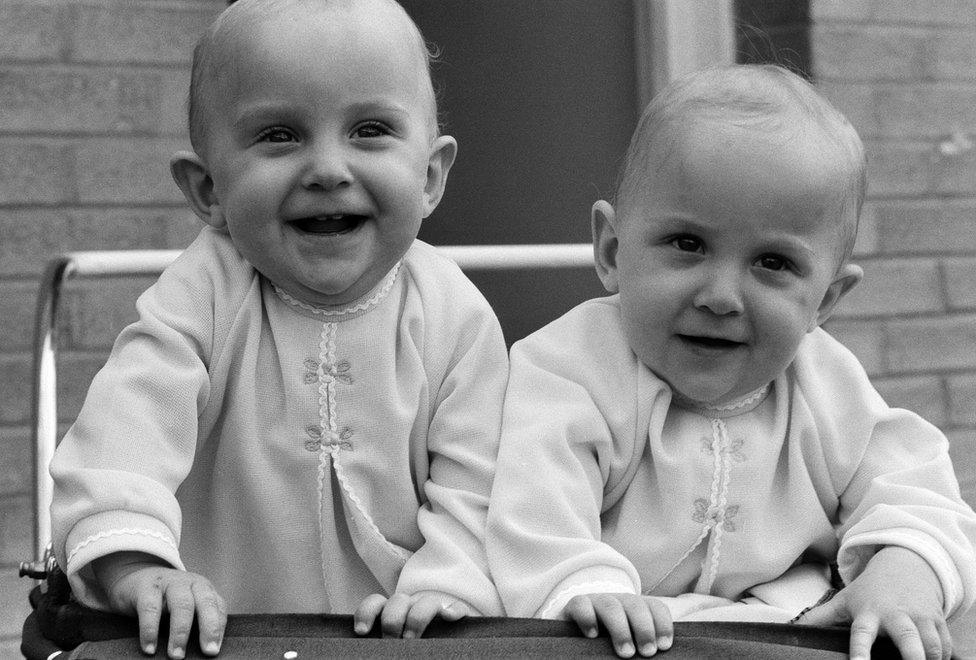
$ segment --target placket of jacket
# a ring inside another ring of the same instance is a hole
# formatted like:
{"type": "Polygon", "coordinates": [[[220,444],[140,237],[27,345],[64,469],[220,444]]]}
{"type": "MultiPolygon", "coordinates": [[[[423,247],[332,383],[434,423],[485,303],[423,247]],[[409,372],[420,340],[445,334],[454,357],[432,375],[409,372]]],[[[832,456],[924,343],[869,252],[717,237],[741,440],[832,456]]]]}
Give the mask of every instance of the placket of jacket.
{"type": "Polygon", "coordinates": [[[305,382],[318,388],[318,423],[306,426],[305,449],[318,455],[318,492],[320,537],[323,580],[330,595],[332,611],[350,611],[358,604],[346,596],[357,591],[356,583],[375,581],[386,593],[392,593],[408,553],[385,538],[370,515],[368,508],[343,470],[343,453],[370,450],[365,438],[357,437],[357,429],[345,423],[341,392],[343,387],[351,385],[358,377],[343,350],[342,326],[351,319],[367,314],[382,302],[394,284],[399,268],[398,263],[369,298],[355,305],[340,309],[326,309],[309,306],[276,288],[277,293],[285,300],[321,318],[318,359],[305,361],[305,382]],[[346,534],[362,565],[350,558],[352,548],[343,547],[346,534]],[[369,569],[371,576],[363,574],[362,564],[369,569]]]}
{"type": "Polygon", "coordinates": [[[702,438],[702,452],[711,458],[711,478],[707,492],[693,501],[690,518],[701,527],[697,538],[661,578],[657,583],[644,591],[650,593],[677,569],[686,559],[695,554],[704,542],[705,546],[699,577],[693,589],[695,593],[711,594],[722,558],[722,547],[725,534],[736,531],[735,518],[739,510],[739,504],[728,501],[733,475],[733,463],[744,460],[742,449],[744,439],[730,437],[727,425],[723,418],[747,412],[762,403],[769,391],[769,385],[730,403],[716,408],[687,404],[690,409],[708,419],[711,432],[710,437],[702,438]]]}

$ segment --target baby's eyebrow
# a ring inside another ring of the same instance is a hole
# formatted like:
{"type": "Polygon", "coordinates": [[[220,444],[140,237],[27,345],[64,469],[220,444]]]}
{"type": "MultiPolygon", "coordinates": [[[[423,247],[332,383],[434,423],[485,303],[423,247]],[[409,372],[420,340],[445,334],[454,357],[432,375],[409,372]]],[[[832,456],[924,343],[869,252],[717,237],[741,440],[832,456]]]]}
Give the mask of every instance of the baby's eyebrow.
{"type": "Polygon", "coordinates": [[[286,118],[289,114],[289,106],[279,103],[270,102],[266,103],[261,103],[245,106],[237,115],[234,119],[232,125],[236,128],[255,122],[274,119],[279,120],[286,118]]]}

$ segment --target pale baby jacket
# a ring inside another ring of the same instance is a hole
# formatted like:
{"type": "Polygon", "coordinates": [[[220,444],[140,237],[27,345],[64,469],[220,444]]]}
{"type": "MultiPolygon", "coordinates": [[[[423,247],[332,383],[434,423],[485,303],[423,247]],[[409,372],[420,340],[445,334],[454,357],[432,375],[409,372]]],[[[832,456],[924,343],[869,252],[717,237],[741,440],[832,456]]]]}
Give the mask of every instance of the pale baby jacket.
{"type": "Polygon", "coordinates": [[[465,602],[484,615],[501,613],[499,599],[487,573],[483,536],[507,369],[507,355],[500,327],[489,305],[456,265],[419,240],[370,294],[343,308],[317,308],[295,299],[259,275],[238,253],[225,233],[207,228],[138,301],[139,320],[122,332],[105,367],[96,376],[80,414],[58,449],[50,470],[56,485],[52,510],[54,549],[82,603],[106,608],[106,598],[93,579],[89,562],[110,552],[137,549],[209,578],[234,612],[352,612],[369,593],[434,591],[465,602]]]}
{"type": "Polygon", "coordinates": [[[788,370],[738,409],[704,413],[675,405],[669,387],[635,358],[621,329],[618,295],[589,301],[513,346],[501,441],[488,522],[488,562],[508,615],[558,617],[572,595],[602,592],[642,593],[668,597],[699,592],[738,602],[750,588],[776,580],[798,563],[838,561],[840,575],[848,581],[857,575],[880,546],[897,544],[917,552],[932,566],[941,583],[948,615],[970,605],[976,597],[976,515],[961,499],[942,433],[913,413],[887,407],[852,354],[820,328],[806,336],[788,370]]]}

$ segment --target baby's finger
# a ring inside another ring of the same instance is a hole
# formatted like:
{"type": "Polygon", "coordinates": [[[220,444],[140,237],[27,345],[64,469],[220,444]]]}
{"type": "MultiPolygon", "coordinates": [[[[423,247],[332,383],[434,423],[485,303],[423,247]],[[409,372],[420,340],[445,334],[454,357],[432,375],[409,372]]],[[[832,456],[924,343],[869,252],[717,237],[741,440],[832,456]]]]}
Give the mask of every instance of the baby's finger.
{"type": "Polygon", "coordinates": [[[227,621],[227,615],[225,602],[208,582],[195,582],[191,588],[196,604],[197,617],[199,632],[199,641],[201,649],[205,655],[217,655],[220,649],[227,621]]]}
{"type": "Polygon", "coordinates": [[[393,594],[386,603],[383,609],[381,617],[381,627],[383,637],[394,637],[398,638],[402,637],[404,624],[409,610],[412,603],[411,597],[404,594],[393,594]]]}
{"type": "Polygon", "coordinates": [[[868,660],[871,656],[871,649],[878,633],[879,622],[876,616],[872,614],[864,614],[855,618],[851,625],[850,640],[850,656],[851,660],[868,660]]]}
{"type": "Polygon", "coordinates": [[[623,603],[637,651],[643,656],[653,656],[657,651],[657,634],[655,622],[647,602],[640,598],[634,598],[623,603]]]}
{"type": "Polygon", "coordinates": [[[598,634],[598,621],[590,598],[585,596],[578,596],[571,599],[565,608],[566,615],[576,622],[582,633],[589,638],[595,638],[598,634]]]}
{"type": "Polygon", "coordinates": [[[917,621],[917,630],[926,660],[942,660],[949,657],[943,645],[943,640],[934,621],[927,620],[925,621],[917,621]]]}
{"type": "Polygon", "coordinates": [[[373,627],[377,618],[382,612],[387,599],[384,595],[378,594],[372,594],[364,599],[354,614],[354,632],[358,635],[366,635],[373,627]]]}
{"type": "Polygon", "coordinates": [[[880,628],[885,631],[897,648],[903,660],[925,660],[925,652],[919,632],[915,622],[906,614],[897,614],[881,621],[880,628]]]}
{"type": "Polygon", "coordinates": [[[441,611],[441,603],[437,600],[433,598],[421,598],[411,605],[407,612],[403,628],[402,637],[407,639],[421,636],[430,622],[441,611]]]}
{"type": "Polygon", "coordinates": [[[656,641],[658,650],[667,650],[671,648],[673,642],[674,628],[670,610],[663,602],[656,598],[646,598],[648,605],[654,618],[657,637],[656,641]]]}
{"type": "Polygon", "coordinates": [[[166,605],[170,616],[169,638],[167,651],[170,658],[180,660],[185,657],[187,644],[195,612],[195,602],[189,585],[181,581],[175,581],[167,586],[165,594],[166,605]]]}
{"type": "Polygon", "coordinates": [[[461,601],[455,600],[441,607],[440,612],[440,617],[446,621],[452,622],[457,621],[471,614],[472,613],[468,606],[461,601]]]}
{"type": "Polygon", "coordinates": [[[623,606],[617,598],[610,597],[604,598],[595,598],[593,604],[597,617],[605,626],[613,643],[616,652],[619,657],[629,658],[633,656],[636,651],[627,615],[623,606]]]}
{"type": "Polygon", "coordinates": [[[948,625],[945,619],[940,617],[936,622],[936,628],[941,640],[942,656],[943,660],[949,660],[952,656],[952,651],[953,647],[951,635],[948,625]]]}
{"type": "Polygon", "coordinates": [[[136,597],[135,607],[138,620],[140,645],[144,653],[151,655],[155,653],[158,641],[159,628],[162,611],[162,593],[158,580],[154,580],[144,588],[140,590],[136,597]]]}

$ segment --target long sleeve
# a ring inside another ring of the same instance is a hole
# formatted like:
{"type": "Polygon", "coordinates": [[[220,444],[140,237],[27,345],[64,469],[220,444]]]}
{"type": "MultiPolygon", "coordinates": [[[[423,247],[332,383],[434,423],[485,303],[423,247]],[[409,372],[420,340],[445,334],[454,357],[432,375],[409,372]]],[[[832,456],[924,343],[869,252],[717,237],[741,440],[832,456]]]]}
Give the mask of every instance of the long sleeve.
{"type": "MultiPolygon", "coordinates": [[[[215,290],[199,268],[201,253],[209,250],[210,236],[204,236],[137,301],[139,320],[122,331],[104,368],[95,377],[82,411],[57,451],[50,469],[56,486],[52,512],[54,548],[60,564],[64,566],[77,596],[86,604],[105,607],[105,598],[95,584],[89,568],[91,560],[119,550],[138,550],[157,556],[176,567],[184,567],[179,551],[182,517],[175,493],[191,469],[197,449],[197,418],[212,397],[207,365],[214,353],[214,300],[243,295],[243,290],[215,290]]],[[[228,254],[223,266],[244,268],[228,254]]]]}
{"type": "Polygon", "coordinates": [[[976,599],[976,515],[961,498],[949,456],[947,439],[939,430],[910,411],[889,408],[871,386],[861,366],[849,352],[825,333],[818,332],[805,344],[794,363],[798,393],[795,402],[795,413],[812,415],[839,500],[836,512],[840,545],[838,561],[842,577],[848,581],[857,576],[880,546],[895,545],[915,551],[927,561],[941,581],[947,615],[967,609],[976,599]]]}
{"type": "Polygon", "coordinates": [[[639,367],[615,326],[616,306],[594,300],[513,347],[496,477],[489,514],[488,550],[492,571],[509,615],[557,617],[568,600],[576,594],[599,592],[640,593],[640,578],[629,560],[601,539],[601,515],[627,485],[628,469],[636,465],[646,443],[647,419],[638,419],[636,400],[653,401],[658,412],[666,411],[669,401],[639,367]],[[605,349],[599,357],[593,356],[593,345],[605,349]]]}
{"type": "MultiPolygon", "coordinates": [[[[422,486],[426,500],[418,512],[418,524],[425,542],[405,564],[396,589],[405,593],[434,592],[464,601],[482,615],[502,615],[502,606],[488,570],[484,539],[488,503],[494,471],[504,391],[508,375],[508,357],[500,326],[488,303],[452,264],[443,266],[453,272],[442,276],[450,285],[444,296],[424,295],[426,333],[422,340],[431,381],[430,419],[427,435],[428,475],[422,486]]],[[[428,290],[436,284],[420,273],[420,288],[428,290]]]]}

